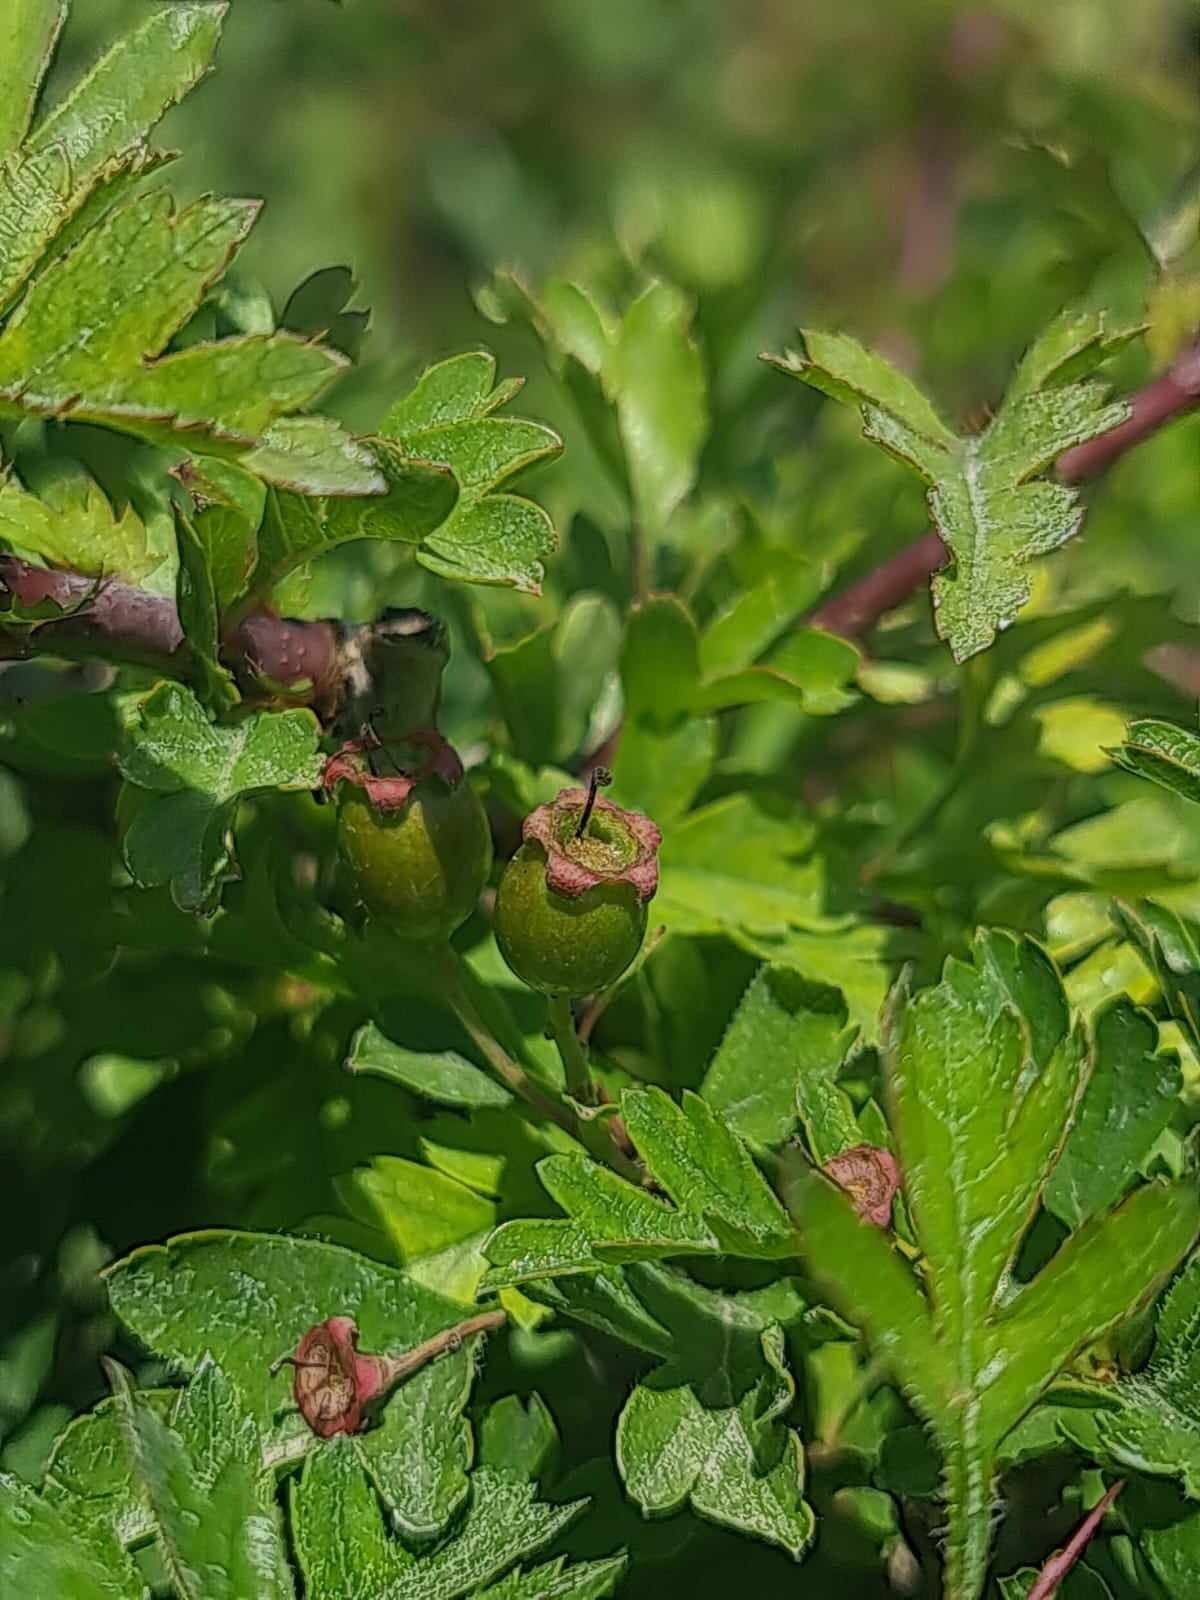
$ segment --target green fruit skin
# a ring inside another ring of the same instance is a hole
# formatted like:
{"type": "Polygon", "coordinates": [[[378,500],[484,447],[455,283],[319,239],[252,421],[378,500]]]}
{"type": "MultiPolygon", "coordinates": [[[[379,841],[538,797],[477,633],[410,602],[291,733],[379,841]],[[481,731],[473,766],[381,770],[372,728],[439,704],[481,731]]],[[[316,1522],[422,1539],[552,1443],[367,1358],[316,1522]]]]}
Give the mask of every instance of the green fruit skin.
{"type": "Polygon", "coordinates": [[[589,995],[611,986],[635,959],[645,936],[648,912],[633,886],[621,880],[596,886],[575,900],[550,891],[545,879],[546,859],[542,846],[534,840],[523,844],[506,868],[500,881],[493,926],[500,952],[514,973],[531,987],[546,994],[589,995]]]}
{"type": "Polygon", "coordinates": [[[419,781],[403,809],[390,815],[374,809],[363,791],[345,787],[339,805],[338,840],[342,856],[351,868],[360,899],[372,916],[387,924],[397,936],[415,940],[445,939],[472,913],[490,870],[493,854],[490,830],[479,798],[465,780],[451,790],[436,776],[419,781]]]}

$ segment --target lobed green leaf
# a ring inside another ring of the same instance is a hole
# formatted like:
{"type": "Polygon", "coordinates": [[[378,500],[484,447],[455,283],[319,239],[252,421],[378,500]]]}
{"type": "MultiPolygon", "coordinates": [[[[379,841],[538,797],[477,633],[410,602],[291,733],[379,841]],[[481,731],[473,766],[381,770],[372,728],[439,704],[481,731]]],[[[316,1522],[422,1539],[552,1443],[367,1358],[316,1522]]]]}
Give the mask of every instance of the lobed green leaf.
{"type": "Polygon", "coordinates": [[[179,212],[160,190],[124,201],[38,276],[0,336],[0,400],[14,416],[30,411],[97,422],[155,438],[186,429],[193,447],[210,440],[250,446],[278,416],[314,401],[345,365],[341,356],[288,334],[243,336],[163,354],[169,339],[221,273],[253,224],[258,208],[254,202],[201,199],[179,212]]]}
{"type": "Polygon", "coordinates": [[[471,1477],[471,1497],[459,1530],[430,1555],[415,1555],[387,1536],[375,1499],[355,1460],[351,1441],[336,1440],[310,1455],[291,1501],[298,1557],[312,1600],[352,1593],[361,1600],[456,1600],[481,1588],[517,1562],[550,1542],[584,1510],[584,1500],[553,1507],[535,1501],[533,1486],[482,1466],[471,1477]]]}
{"type": "Polygon", "coordinates": [[[28,492],[12,475],[0,485],[0,540],[47,563],[96,577],[119,578],[156,594],[174,593],[177,561],[174,543],[174,526],[170,515],[143,518],[131,503],[117,511],[94,481],[86,477],[64,482],[56,491],[43,484],[40,495],[28,492]]]}
{"type": "Polygon", "coordinates": [[[929,504],[934,526],[950,550],[950,563],[933,577],[936,628],[959,662],[985,649],[1013,620],[1030,595],[1029,562],[1055,549],[1075,533],[1082,518],[1075,491],[1059,483],[1035,480],[1062,452],[1118,425],[1128,414],[1124,403],[1106,404],[1097,385],[1073,381],[1127,341],[1129,333],[1109,334],[1097,314],[1066,313],[1026,355],[995,418],[978,434],[957,438],[908,378],[846,336],[804,332],[804,352],[766,358],[781,370],[861,411],[865,436],[914,468],[929,485],[929,504]]]}
{"type": "Polygon", "coordinates": [[[0,168],[0,310],[6,308],[46,255],[59,254],[127,190],[128,185],[164,159],[145,150],[144,138],[171,105],[188,93],[208,69],[228,6],[189,0],[156,9],[114,45],[80,82],[43,117],[20,150],[40,81],[67,8],[57,0],[13,0],[0,30],[0,157],[9,157],[0,168]]]}
{"type": "Polygon", "coordinates": [[[850,1100],[834,1081],[854,1039],[844,1000],[835,988],[811,983],[789,969],[763,965],[746,991],[701,1084],[700,1093],[732,1130],[752,1146],[777,1147],[792,1135],[798,1119],[803,1121],[815,1159],[820,1163],[861,1141],[850,1100]]]}
{"type": "Polygon", "coordinates": [[[1093,1067],[1067,1143],[1047,1185],[1044,1205],[1071,1229],[1117,1201],[1171,1118],[1182,1086],[1182,1074],[1176,1057],[1158,1053],[1158,1028],[1151,1017],[1122,998],[1103,1011],[1094,1022],[1096,1036],[1093,1067]]]}
{"type": "MultiPolygon", "coordinates": [[[[990,1539],[987,1516],[1000,1443],[1071,1357],[1152,1295],[1191,1245],[1200,1226],[1200,1203],[1190,1183],[1143,1185],[1114,1212],[1093,1212],[1031,1280],[1018,1284],[1012,1278],[1017,1253],[1072,1122],[1090,1061],[1086,1037],[1071,1020],[1057,973],[1037,945],[1009,934],[979,932],[972,963],[949,960],[940,984],[911,998],[902,986],[893,999],[883,1033],[887,1083],[905,1199],[923,1258],[921,1287],[879,1230],[857,1219],[850,1200],[813,1172],[801,1175],[788,1196],[813,1268],[849,1314],[860,1316],[875,1348],[907,1389],[942,1446],[948,1507],[947,1590],[959,1600],[982,1593],[990,1539]]],[[[1083,1192],[1082,1155],[1105,1170],[1102,1079],[1095,1111],[1080,1122],[1081,1143],[1073,1178],[1083,1192]]],[[[1147,1045],[1147,1021],[1130,1008],[1116,1007],[1103,1034],[1106,1050],[1127,1051],[1131,1025],[1138,1045],[1147,1045]]],[[[1122,1189],[1129,1172],[1118,1117],[1112,1174],[1104,1170],[1080,1215],[1122,1189]]]]}
{"type": "Polygon", "coordinates": [[[147,1590],[134,1564],[112,1537],[94,1529],[78,1530],[65,1509],[8,1474],[0,1474],[0,1586],[7,1595],[54,1596],[56,1600],[145,1600],[147,1590]]]}
{"type": "Polygon", "coordinates": [[[603,381],[615,407],[632,490],[635,512],[646,539],[656,539],[695,481],[700,451],[708,429],[706,383],[700,353],[688,330],[692,309],[679,291],[664,282],[653,283],[633,302],[623,318],[603,370],[603,381]]]}
{"type": "Polygon", "coordinates": [[[480,1069],[453,1051],[433,1052],[412,1051],[395,1044],[372,1022],[358,1030],[352,1039],[345,1065],[350,1072],[373,1074],[390,1080],[433,1102],[465,1110],[505,1106],[511,1102],[511,1093],[480,1069]]]}
{"type": "Polygon", "coordinates": [[[536,1481],[548,1472],[558,1453],[559,1433],[552,1415],[539,1394],[534,1391],[526,1405],[518,1394],[506,1395],[492,1404],[485,1415],[480,1430],[480,1465],[514,1475],[526,1481],[536,1481]]]}
{"type": "MultiPolygon", "coordinates": [[[[1083,1447],[1119,1471],[1176,1479],[1189,1500],[1200,1500],[1200,1257],[1191,1258],[1158,1309],[1153,1353],[1146,1365],[1110,1384],[1078,1387],[1080,1395],[1092,1394],[1098,1408],[1088,1415],[1088,1434],[1083,1447]]],[[[1064,1407],[1059,1426],[1071,1438],[1082,1443],[1081,1431],[1073,1426],[1073,1410],[1064,1407]]]]}
{"type": "Polygon", "coordinates": [[[1124,743],[1108,752],[1119,766],[1190,800],[1200,801],[1200,735],[1167,722],[1154,719],[1143,719],[1130,723],[1126,729],[1124,743]]]}
{"type": "Polygon", "coordinates": [[[21,143],[26,135],[41,82],[66,16],[67,0],[13,0],[0,24],[0,158],[10,155],[21,143]]]}
{"type": "Polygon", "coordinates": [[[318,726],[310,711],[258,712],[227,728],[209,722],[195,696],[178,684],[163,683],[141,702],[131,719],[120,769],[129,782],[151,792],[141,799],[124,838],[124,856],[131,874],[144,888],[167,884],[180,909],[198,911],[210,903],[232,862],[229,832],[239,797],[262,789],[313,789],[319,781],[318,726]]]}
{"type": "Polygon", "coordinates": [[[610,1263],[689,1255],[733,1254],[750,1258],[776,1259],[794,1254],[795,1242],[784,1211],[741,1142],[699,1096],[686,1092],[679,1106],[658,1088],[626,1090],[619,1101],[622,1118],[650,1173],[673,1204],[668,1204],[584,1156],[552,1156],[539,1163],[537,1175],[570,1220],[520,1220],[503,1224],[487,1242],[484,1253],[491,1266],[480,1287],[485,1290],[566,1274],[594,1274],[610,1263]]]}
{"type": "Polygon", "coordinates": [[[1147,961],[1154,973],[1170,1016],[1182,1027],[1194,1050],[1200,1053],[1200,937],[1196,925],[1168,907],[1148,900],[1135,906],[1117,902],[1112,909],[1118,925],[1147,961]]]}
{"type": "Polygon", "coordinates": [[[666,1364],[636,1387],[621,1413],[617,1436],[617,1462],[628,1493],[647,1516],[672,1514],[687,1504],[700,1516],[783,1548],[795,1560],[801,1559],[813,1539],[817,1520],[804,1498],[804,1457],[798,1433],[780,1424],[794,1398],[795,1387],[785,1362],[782,1330],[730,1296],[711,1297],[721,1305],[719,1342],[701,1365],[702,1346],[693,1324],[688,1326],[688,1354],[666,1364]],[[745,1344],[757,1340],[760,1371],[752,1378],[739,1368],[746,1360],[745,1344]]]}
{"type": "Polygon", "coordinates": [[[295,1595],[271,1481],[263,1476],[259,1434],[252,1418],[238,1417],[233,1389],[214,1362],[206,1361],[197,1369],[170,1424],[132,1389],[127,1376],[111,1364],[116,1401],[135,1471],[149,1504],[163,1558],[180,1600],[289,1600],[295,1595]]]}
{"type": "Polygon", "coordinates": [[[529,421],[492,415],[516,392],[512,384],[495,388],[495,360],[482,351],[451,358],[426,372],[412,391],[392,408],[381,425],[380,434],[412,457],[447,463],[460,487],[458,506],[421,544],[417,559],[441,576],[479,583],[504,585],[537,594],[544,574],[542,559],[555,549],[557,541],[548,515],[531,500],[493,492],[515,475],[561,452],[562,442],[550,428],[529,421]]]}
{"type": "Polygon", "coordinates": [[[627,1559],[623,1553],[604,1559],[567,1564],[562,1557],[530,1569],[517,1569],[495,1584],[480,1592],[477,1600],[599,1600],[610,1594],[626,1569],[627,1559]]]}

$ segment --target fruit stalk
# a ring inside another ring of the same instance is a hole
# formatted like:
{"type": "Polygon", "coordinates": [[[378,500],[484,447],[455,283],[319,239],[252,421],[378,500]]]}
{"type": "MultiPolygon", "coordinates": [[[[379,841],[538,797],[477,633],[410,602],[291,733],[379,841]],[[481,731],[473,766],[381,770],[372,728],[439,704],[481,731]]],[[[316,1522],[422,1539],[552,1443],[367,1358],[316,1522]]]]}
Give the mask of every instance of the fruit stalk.
{"type": "Polygon", "coordinates": [[[547,1031],[557,1047],[564,1069],[567,1090],[573,1099],[584,1105],[592,1105],[595,1100],[595,1088],[591,1075],[588,1055],[578,1037],[569,999],[566,995],[559,994],[547,998],[547,1031]]]}

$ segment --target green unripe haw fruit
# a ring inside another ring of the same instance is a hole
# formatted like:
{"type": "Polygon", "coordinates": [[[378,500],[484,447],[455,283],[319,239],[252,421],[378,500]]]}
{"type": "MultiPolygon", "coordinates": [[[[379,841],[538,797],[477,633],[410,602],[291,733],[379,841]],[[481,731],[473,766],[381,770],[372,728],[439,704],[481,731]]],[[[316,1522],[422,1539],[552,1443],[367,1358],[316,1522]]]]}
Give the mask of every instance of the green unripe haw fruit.
{"type": "Polygon", "coordinates": [[[508,966],[529,986],[549,995],[581,996],[610,987],[631,964],[641,947],[647,926],[647,905],[657,889],[660,832],[648,818],[596,797],[597,772],[590,790],[563,790],[551,804],[538,807],[523,823],[523,842],[501,877],[494,920],[497,943],[508,966]]]}
{"type": "Polygon", "coordinates": [[[394,775],[380,776],[373,769],[373,757],[383,747],[371,738],[350,741],[328,761],[323,781],[326,789],[339,788],[338,840],[340,853],[350,868],[358,896],[370,914],[401,938],[426,941],[446,939],[473,911],[493,861],[491,835],[481,802],[464,777],[456,752],[433,729],[418,730],[386,747],[394,775]]]}

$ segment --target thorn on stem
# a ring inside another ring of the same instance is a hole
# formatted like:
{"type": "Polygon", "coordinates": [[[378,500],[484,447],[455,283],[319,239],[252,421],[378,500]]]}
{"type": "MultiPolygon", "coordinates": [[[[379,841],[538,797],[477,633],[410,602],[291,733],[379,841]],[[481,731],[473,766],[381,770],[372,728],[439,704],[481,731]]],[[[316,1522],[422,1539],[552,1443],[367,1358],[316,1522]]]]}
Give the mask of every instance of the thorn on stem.
{"type": "Polygon", "coordinates": [[[1065,1546],[1046,1561],[1028,1594],[1027,1600],[1051,1600],[1064,1580],[1083,1554],[1088,1544],[1097,1532],[1105,1516],[1124,1486],[1124,1480],[1117,1480],[1107,1491],[1098,1503],[1083,1519],[1065,1546]]]}

